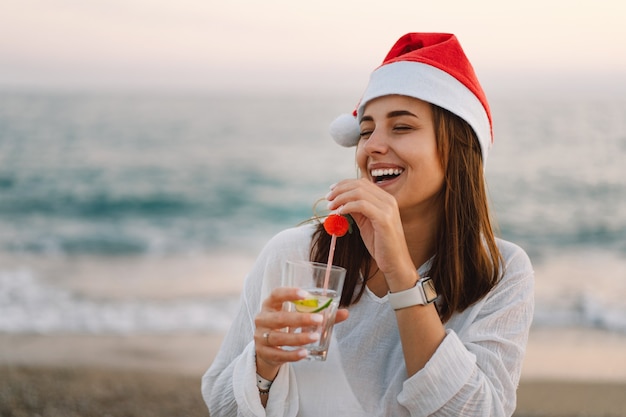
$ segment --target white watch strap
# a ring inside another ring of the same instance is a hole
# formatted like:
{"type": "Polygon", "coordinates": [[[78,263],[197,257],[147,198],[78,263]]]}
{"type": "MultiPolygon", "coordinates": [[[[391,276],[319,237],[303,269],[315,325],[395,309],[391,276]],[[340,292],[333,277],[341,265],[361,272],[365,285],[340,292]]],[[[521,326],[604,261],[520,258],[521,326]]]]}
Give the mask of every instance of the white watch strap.
{"type": "Polygon", "coordinates": [[[391,307],[395,310],[398,310],[417,305],[425,305],[435,300],[434,299],[428,300],[424,290],[423,285],[428,285],[432,283],[431,278],[423,278],[418,281],[414,287],[406,290],[394,293],[389,292],[388,296],[391,307]]]}
{"type": "Polygon", "coordinates": [[[273,382],[262,377],[257,373],[256,375],[257,379],[257,386],[259,390],[261,390],[265,391],[269,390],[273,382]]]}

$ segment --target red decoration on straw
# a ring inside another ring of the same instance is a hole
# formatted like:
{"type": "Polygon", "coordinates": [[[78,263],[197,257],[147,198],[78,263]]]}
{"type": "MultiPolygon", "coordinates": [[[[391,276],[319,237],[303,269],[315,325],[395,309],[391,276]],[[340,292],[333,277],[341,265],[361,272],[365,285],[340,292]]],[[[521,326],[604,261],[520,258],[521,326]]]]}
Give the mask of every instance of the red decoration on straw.
{"type": "Polygon", "coordinates": [[[330,214],[324,222],[324,228],[328,234],[332,235],[324,283],[323,292],[324,296],[326,294],[328,286],[330,273],[332,266],[337,237],[343,237],[350,229],[350,224],[347,218],[341,215],[335,214],[330,214]]]}
{"type": "Polygon", "coordinates": [[[324,227],[326,231],[329,235],[336,235],[337,237],[341,237],[345,235],[349,230],[350,226],[349,222],[347,218],[341,215],[335,214],[330,214],[324,222],[324,227]]]}

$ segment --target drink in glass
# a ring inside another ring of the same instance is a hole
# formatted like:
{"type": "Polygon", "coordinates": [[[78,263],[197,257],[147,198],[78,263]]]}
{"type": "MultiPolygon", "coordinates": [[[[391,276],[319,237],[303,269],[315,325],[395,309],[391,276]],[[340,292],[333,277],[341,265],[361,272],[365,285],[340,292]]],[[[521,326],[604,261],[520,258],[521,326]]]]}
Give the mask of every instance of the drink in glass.
{"type": "MultiPolygon", "coordinates": [[[[303,346],[308,352],[307,358],[311,360],[325,360],[326,358],[336,314],[340,299],[346,272],[345,268],[333,266],[329,269],[326,264],[307,261],[287,261],[284,267],[282,277],[282,285],[286,287],[293,287],[305,290],[309,295],[304,299],[284,303],[283,309],[287,311],[295,311],[305,313],[315,313],[323,316],[322,324],[304,328],[286,328],[287,332],[307,332],[318,333],[320,337],[318,341],[303,346]]],[[[301,347],[285,346],[284,349],[298,349],[301,347]]]]}

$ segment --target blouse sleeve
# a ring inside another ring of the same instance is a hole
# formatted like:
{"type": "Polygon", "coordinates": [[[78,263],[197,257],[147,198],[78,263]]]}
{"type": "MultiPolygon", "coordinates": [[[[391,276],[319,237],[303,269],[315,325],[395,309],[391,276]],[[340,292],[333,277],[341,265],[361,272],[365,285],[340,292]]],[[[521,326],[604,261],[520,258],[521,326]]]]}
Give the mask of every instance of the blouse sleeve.
{"type": "Polygon", "coordinates": [[[534,309],[534,274],[529,258],[522,249],[513,245],[515,250],[507,259],[504,276],[498,284],[478,305],[471,307],[473,313],[467,317],[465,322],[456,327],[458,332],[448,328],[446,337],[433,356],[423,369],[405,381],[397,400],[414,416],[511,416],[516,408],[516,392],[534,309]]]}
{"type": "Polygon", "coordinates": [[[291,417],[297,414],[298,396],[292,371],[288,364],[283,365],[273,383],[266,409],[261,404],[258,389],[256,385],[256,361],[253,337],[255,329],[254,319],[259,310],[262,301],[274,287],[280,285],[282,265],[285,259],[297,259],[308,256],[308,245],[310,234],[303,233],[302,227],[281,232],[268,242],[246,278],[238,312],[213,362],[202,378],[202,394],[212,417],[227,416],[264,416],[268,415],[291,417]]]}

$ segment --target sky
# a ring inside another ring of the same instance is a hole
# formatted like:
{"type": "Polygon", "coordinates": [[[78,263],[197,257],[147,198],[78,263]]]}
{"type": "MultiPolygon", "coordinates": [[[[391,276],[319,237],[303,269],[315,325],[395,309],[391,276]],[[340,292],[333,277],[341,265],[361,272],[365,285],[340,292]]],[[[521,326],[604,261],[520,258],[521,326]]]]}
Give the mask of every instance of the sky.
{"type": "Polygon", "coordinates": [[[368,1],[364,0],[222,0],[0,0],[0,89],[29,89],[178,90],[232,92],[300,92],[308,94],[332,92],[361,92],[371,72],[381,61],[397,38],[408,32],[450,32],[456,34],[487,91],[524,93],[530,91],[596,91],[626,93],[626,3],[622,0],[529,0],[513,2],[498,0],[407,1],[403,0],[368,1]]]}

